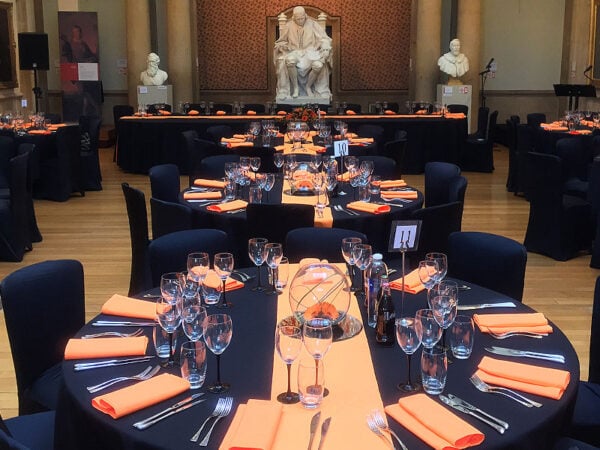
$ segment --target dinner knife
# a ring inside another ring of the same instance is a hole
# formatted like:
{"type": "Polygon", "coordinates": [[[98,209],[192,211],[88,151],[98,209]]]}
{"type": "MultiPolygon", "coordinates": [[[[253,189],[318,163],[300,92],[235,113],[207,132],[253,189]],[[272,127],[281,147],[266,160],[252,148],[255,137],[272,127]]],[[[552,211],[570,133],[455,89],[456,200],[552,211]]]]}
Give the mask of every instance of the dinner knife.
{"type": "Polygon", "coordinates": [[[153,356],[146,356],[142,357],[138,357],[126,359],[116,360],[118,359],[100,361],[96,362],[86,363],[75,363],[74,367],[74,371],[80,371],[93,369],[124,365],[142,362],[146,362],[155,357],[153,356]]]}
{"type": "Polygon", "coordinates": [[[448,394],[447,396],[452,403],[457,404],[466,408],[470,410],[478,413],[485,416],[493,421],[497,423],[502,427],[506,429],[505,430],[509,428],[509,424],[506,422],[478,408],[462,399],[461,399],[456,396],[452,394],[448,394]]]}
{"type": "Polygon", "coordinates": [[[515,303],[511,302],[500,302],[498,303],[488,303],[469,305],[458,305],[456,310],[470,310],[490,308],[514,308],[516,307],[515,303]]]}
{"type": "Polygon", "coordinates": [[[319,412],[312,417],[310,425],[310,437],[308,446],[308,450],[311,450],[314,438],[320,419],[320,417],[321,413],[319,412]]]}
{"type": "Polygon", "coordinates": [[[323,422],[321,428],[321,435],[318,450],[321,450],[331,421],[331,417],[327,417],[323,422]]]}
{"type": "Polygon", "coordinates": [[[564,364],[565,360],[564,356],[559,354],[552,354],[513,349],[501,347],[491,346],[493,347],[486,347],[485,350],[492,353],[504,356],[519,357],[524,357],[536,359],[546,360],[556,362],[564,364]]]}
{"type": "Polygon", "coordinates": [[[147,423],[152,421],[163,415],[175,410],[192,402],[198,398],[204,395],[204,393],[196,393],[184,399],[161,411],[147,418],[137,422],[132,425],[135,427],[141,429],[140,427],[147,423]]]}
{"type": "Polygon", "coordinates": [[[98,320],[100,321],[93,322],[91,326],[133,326],[137,327],[154,326],[156,322],[145,322],[123,321],[114,321],[98,320]]]}
{"type": "Polygon", "coordinates": [[[439,399],[444,403],[449,406],[459,411],[472,416],[485,423],[497,431],[502,435],[506,431],[505,428],[491,421],[479,414],[451,401],[449,398],[443,395],[439,395],[439,399]]]}
{"type": "Polygon", "coordinates": [[[207,399],[201,399],[199,400],[185,404],[182,406],[150,421],[144,423],[144,424],[136,426],[134,424],[134,427],[140,430],[143,430],[166,418],[183,411],[191,407],[201,403],[207,399]]]}

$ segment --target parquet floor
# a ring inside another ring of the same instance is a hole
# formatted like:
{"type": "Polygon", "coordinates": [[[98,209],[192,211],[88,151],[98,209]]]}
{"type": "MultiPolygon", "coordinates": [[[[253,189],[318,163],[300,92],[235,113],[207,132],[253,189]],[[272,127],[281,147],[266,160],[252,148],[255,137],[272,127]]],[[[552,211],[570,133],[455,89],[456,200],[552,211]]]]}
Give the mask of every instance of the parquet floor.
{"type": "MultiPolygon", "coordinates": [[[[69,258],[78,259],[83,263],[85,272],[86,304],[87,318],[95,316],[103,302],[114,293],[127,294],[130,268],[130,246],[127,216],[120,184],[124,181],[144,190],[148,199],[150,190],[147,176],[124,173],[112,162],[113,148],[100,149],[104,191],[88,192],[85,197],[75,196],[65,203],[35,201],[38,223],[44,238],[43,242],[34,245],[33,251],[27,254],[21,263],[0,263],[0,278],[23,266],[50,259],[69,258]]],[[[558,262],[546,257],[529,253],[526,273],[524,302],[536,309],[543,312],[566,333],[579,355],[582,379],[587,379],[590,319],[595,279],[600,272],[589,267],[590,255],[584,255],[566,262],[558,262]]],[[[529,207],[525,200],[506,191],[505,186],[508,163],[508,151],[501,147],[495,153],[496,171],[492,174],[466,173],[469,182],[464,209],[463,229],[491,232],[509,237],[522,242],[527,224],[529,207]]],[[[5,418],[17,415],[17,399],[12,362],[3,316],[0,311],[0,411],[5,418]]],[[[405,177],[410,185],[423,189],[423,175],[410,175],[405,177]]]]}

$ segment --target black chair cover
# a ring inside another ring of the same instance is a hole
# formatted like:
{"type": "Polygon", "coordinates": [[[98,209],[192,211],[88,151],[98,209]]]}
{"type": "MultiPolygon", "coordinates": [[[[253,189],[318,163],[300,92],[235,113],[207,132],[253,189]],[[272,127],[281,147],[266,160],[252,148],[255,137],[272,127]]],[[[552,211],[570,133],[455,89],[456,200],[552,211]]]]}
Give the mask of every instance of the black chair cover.
{"type": "Polygon", "coordinates": [[[81,177],[83,189],[91,191],[95,191],[102,190],[102,178],[99,160],[99,139],[101,123],[101,118],[96,116],[81,116],[79,120],[81,137],[81,168],[82,172],[81,177]]]}
{"type": "Polygon", "coordinates": [[[461,169],[466,171],[491,172],[494,170],[493,155],[494,134],[498,113],[498,111],[494,111],[489,116],[489,121],[486,133],[485,138],[475,137],[471,137],[466,140],[463,147],[460,162],[461,169]]]}
{"type": "Polygon", "coordinates": [[[189,185],[192,186],[195,179],[199,177],[201,168],[202,160],[210,156],[215,156],[220,153],[216,143],[215,142],[203,139],[195,138],[190,142],[189,139],[192,135],[191,133],[198,134],[194,131],[188,131],[181,134],[190,133],[184,136],[186,143],[188,154],[188,165],[189,185]]]}
{"type": "Polygon", "coordinates": [[[35,213],[33,198],[33,184],[35,179],[39,177],[39,155],[35,144],[27,143],[21,143],[18,148],[18,154],[28,154],[27,173],[27,196],[26,203],[28,218],[28,235],[29,245],[33,242],[41,242],[43,238],[39,229],[35,213]]]}
{"type": "Polygon", "coordinates": [[[374,165],[374,169],[373,174],[380,175],[382,180],[387,180],[400,178],[401,174],[394,159],[382,156],[359,156],[359,162],[366,161],[373,161],[374,165]]]}
{"type": "Polygon", "coordinates": [[[0,416],[0,448],[10,450],[54,450],[54,433],[55,415],[54,411],[49,411],[20,416],[5,420],[0,416]]]}
{"type": "Polygon", "coordinates": [[[506,119],[509,156],[509,163],[506,187],[508,192],[518,193],[518,151],[517,147],[518,139],[518,135],[517,131],[520,121],[519,115],[512,115],[507,121],[506,119]]]}
{"type": "Polygon", "coordinates": [[[450,203],[450,182],[461,174],[461,169],[455,164],[443,162],[430,162],[425,165],[425,175],[424,179],[425,191],[425,206],[427,207],[450,203]]]}
{"type": "Polygon", "coordinates": [[[161,236],[178,231],[188,230],[193,228],[193,216],[191,208],[185,205],[179,203],[164,201],[153,197],[150,199],[152,228],[152,238],[155,239],[161,236]]]}
{"type": "Polygon", "coordinates": [[[29,215],[30,211],[29,207],[27,185],[27,176],[28,154],[25,153],[14,157],[10,160],[9,165],[10,170],[9,177],[9,181],[10,199],[0,200],[0,261],[6,261],[17,262],[22,260],[26,249],[31,249],[31,241],[29,231],[29,215]]]}
{"type": "Polygon", "coordinates": [[[149,176],[151,188],[151,193],[153,198],[169,202],[178,202],[178,200],[180,189],[180,173],[177,165],[173,164],[164,164],[160,165],[154,166],[149,170],[149,176]]]}
{"type": "Polygon", "coordinates": [[[396,163],[397,176],[401,177],[402,176],[404,165],[403,167],[406,148],[407,142],[406,137],[406,133],[404,132],[405,136],[404,138],[396,139],[386,142],[383,147],[382,156],[394,159],[396,163]]]}
{"type": "Polygon", "coordinates": [[[224,154],[220,155],[212,156],[203,158],[198,172],[198,176],[202,178],[209,178],[216,179],[224,177],[224,164],[227,162],[239,162],[239,155],[233,154],[224,154]]]}

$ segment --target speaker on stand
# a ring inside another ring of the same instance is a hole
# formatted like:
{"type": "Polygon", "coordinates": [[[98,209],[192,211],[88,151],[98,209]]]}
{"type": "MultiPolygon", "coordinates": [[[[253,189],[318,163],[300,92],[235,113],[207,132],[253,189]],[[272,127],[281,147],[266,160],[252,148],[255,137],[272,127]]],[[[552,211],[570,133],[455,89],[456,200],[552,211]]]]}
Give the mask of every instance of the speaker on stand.
{"type": "Polygon", "coordinates": [[[34,86],[33,90],[35,101],[35,113],[39,112],[39,100],[42,96],[42,90],[38,85],[37,70],[49,70],[49,62],[48,35],[44,33],[24,32],[18,34],[19,59],[20,63],[20,70],[33,70],[34,74],[34,86]]]}

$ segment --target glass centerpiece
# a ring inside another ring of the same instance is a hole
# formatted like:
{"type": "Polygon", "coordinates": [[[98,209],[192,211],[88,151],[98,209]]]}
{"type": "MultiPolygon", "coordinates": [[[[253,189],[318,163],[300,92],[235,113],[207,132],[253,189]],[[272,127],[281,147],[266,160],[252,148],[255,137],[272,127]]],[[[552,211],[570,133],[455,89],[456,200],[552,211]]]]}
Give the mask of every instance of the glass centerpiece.
{"type": "Polygon", "coordinates": [[[290,188],[290,193],[293,195],[315,195],[315,178],[318,174],[318,171],[314,165],[308,162],[295,162],[290,169],[290,176],[289,180],[290,188]]]}

